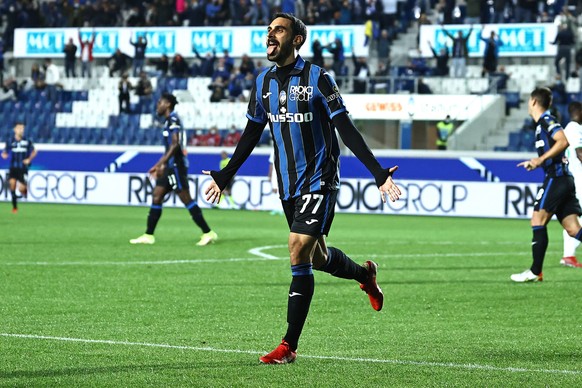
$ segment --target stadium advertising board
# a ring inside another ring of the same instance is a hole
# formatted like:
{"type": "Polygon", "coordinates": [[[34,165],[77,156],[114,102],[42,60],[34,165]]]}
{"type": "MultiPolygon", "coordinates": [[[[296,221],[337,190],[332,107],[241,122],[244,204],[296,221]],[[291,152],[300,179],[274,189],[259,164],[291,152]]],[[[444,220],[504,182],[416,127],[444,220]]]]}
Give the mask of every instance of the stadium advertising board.
{"type": "MultiPolygon", "coordinates": [[[[337,212],[413,215],[510,218],[530,218],[538,185],[521,183],[432,181],[398,180],[402,195],[400,201],[383,203],[373,180],[348,178],[343,180],[338,198],[337,212]]],[[[146,174],[118,173],[101,173],[50,171],[34,171],[29,174],[29,187],[28,202],[110,205],[150,206],[155,183],[146,174]]],[[[272,193],[270,181],[265,177],[247,176],[237,176],[232,188],[234,202],[238,207],[255,210],[272,210],[281,207],[278,197],[272,193]]],[[[210,177],[203,175],[190,175],[189,180],[192,197],[202,207],[211,207],[204,199],[204,192],[210,181],[210,177]]],[[[0,197],[2,201],[11,201],[5,173],[0,178],[0,197]]],[[[175,194],[171,194],[166,197],[165,206],[178,207],[183,206],[175,194]]]]}
{"type": "MultiPolygon", "coordinates": [[[[499,49],[499,55],[503,57],[522,56],[556,56],[556,45],[552,45],[557,33],[557,26],[551,22],[542,24],[503,24],[473,25],[473,29],[468,41],[468,51],[470,57],[482,57],[486,43],[479,38],[489,38],[491,30],[496,33],[502,43],[499,49]]],[[[451,53],[452,45],[452,40],[443,32],[443,28],[439,25],[422,25],[420,31],[420,52],[423,57],[432,57],[433,55],[430,49],[429,41],[438,53],[445,44],[451,53]]],[[[446,31],[455,36],[460,30],[465,37],[472,27],[468,25],[446,25],[446,31]]]]}
{"type": "MultiPolygon", "coordinates": [[[[130,43],[131,40],[135,41],[138,36],[145,36],[148,41],[146,57],[158,57],[164,54],[171,56],[179,54],[185,57],[194,57],[193,47],[202,55],[214,50],[221,55],[223,50],[228,50],[231,56],[239,57],[246,54],[252,57],[266,58],[266,27],[185,27],[171,28],[158,27],[154,28],[106,28],[84,29],[69,28],[47,29],[16,29],[14,37],[14,58],[60,58],[64,57],[63,48],[71,37],[77,46],[79,32],[83,39],[90,38],[95,33],[94,57],[106,58],[111,56],[117,48],[132,57],[135,49],[130,43]]],[[[354,52],[358,55],[367,55],[368,48],[364,46],[365,38],[364,27],[360,25],[349,25],[339,27],[333,26],[308,26],[308,40],[302,48],[301,54],[307,57],[312,55],[311,48],[312,42],[318,38],[323,45],[331,43],[337,38],[341,39],[347,56],[354,52]]],[[[331,54],[324,50],[324,55],[331,54]]],[[[80,50],[76,53],[80,56],[80,50]]]]}
{"type": "MultiPolygon", "coordinates": [[[[530,159],[531,154],[419,151],[376,150],[379,161],[384,166],[399,165],[395,178],[403,193],[402,198],[394,203],[382,204],[376,187],[368,171],[355,157],[346,155],[341,156],[340,173],[342,181],[337,208],[338,212],[359,212],[387,214],[526,218],[531,215],[534,198],[543,175],[540,169],[530,172],[516,166],[520,161],[530,159]]],[[[142,147],[120,146],[72,146],[37,144],[38,154],[29,173],[29,202],[147,206],[151,203],[154,184],[145,173],[158,161],[163,148],[155,146],[142,147]]],[[[280,204],[267,177],[270,148],[258,147],[240,169],[233,185],[233,199],[237,205],[248,209],[267,210],[278,208],[280,204]]],[[[201,169],[210,169],[219,167],[221,147],[190,147],[188,151],[190,163],[190,191],[201,207],[209,207],[203,195],[210,178],[201,174],[201,169]]],[[[8,160],[0,159],[0,202],[9,202],[11,198],[7,179],[8,160]]],[[[166,200],[166,206],[183,206],[173,193],[166,200]]]]}
{"type": "Polygon", "coordinates": [[[349,109],[350,114],[354,119],[367,120],[406,120],[410,119],[419,120],[440,120],[448,114],[455,120],[467,120],[478,115],[487,106],[495,101],[496,95],[423,95],[371,94],[359,95],[347,94],[342,96],[349,109]]]}

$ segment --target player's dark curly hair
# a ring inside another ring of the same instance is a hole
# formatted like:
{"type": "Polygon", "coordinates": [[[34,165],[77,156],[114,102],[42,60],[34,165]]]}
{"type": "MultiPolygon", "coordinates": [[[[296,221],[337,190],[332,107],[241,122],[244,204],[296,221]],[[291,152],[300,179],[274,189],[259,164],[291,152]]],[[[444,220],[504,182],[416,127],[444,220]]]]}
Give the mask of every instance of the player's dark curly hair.
{"type": "Polygon", "coordinates": [[[538,102],[543,109],[547,109],[551,106],[552,102],[552,92],[549,88],[545,87],[537,87],[531,92],[530,97],[538,102]]]}
{"type": "Polygon", "coordinates": [[[167,101],[171,106],[172,111],[177,104],[178,104],[177,98],[171,93],[166,92],[161,95],[161,98],[167,101]]]}
{"type": "Polygon", "coordinates": [[[292,29],[293,36],[298,36],[296,35],[302,36],[302,42],[296,47],[298,51],[306,41],[307,35],[307,29],[304,23],[300,19],[289,13],[277,12],[273,17],[272,21],[277,18],[284,18],[290,20],[292,29]]]}

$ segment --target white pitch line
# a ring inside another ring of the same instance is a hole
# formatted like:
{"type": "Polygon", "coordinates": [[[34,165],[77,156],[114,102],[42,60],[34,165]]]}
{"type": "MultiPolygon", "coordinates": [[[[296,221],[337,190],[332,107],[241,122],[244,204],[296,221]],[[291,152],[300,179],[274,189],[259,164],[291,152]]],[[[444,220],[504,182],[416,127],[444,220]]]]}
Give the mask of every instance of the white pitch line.
{"type": "MultiPolygon", "coordinates": [[[[499,367],[490,365],[472,364],[466,364],[446,362],[436,362],[392,359],[386,359],[328,356],[308,355],[300,354],[300,358],[317,359],[339,361],[369,363],[374,363],[400,365],[410,365],[424,367],[433,367],[459,369],[481,370],[505,372],[516,373],[542,373],[572,375],[582,375],[582,371],[576,370],[546,369],[537,369],[514,367],[499,367]]],[[[0,333],[0,336],[7,337],[27,339],[34,339],[86,343],[131,346],[137,346],[159,348],[226,353],[249,354],[254,355],[265,353],[260,351],[233,349],[225,349],[209,347],[200,347],[164,344],[108,340],[101,340],[61,337],[24,334],[4,333],[0,333]]]]}
{"type": "MultiPolygon", "coordinates": [[[[149,261],[91,261],[51,262],[45,261],[37,262],[0,262],[0,266],[120,266],[143,265],[163,265],[186,264],[218,263],[225,262],[269,261],[282,260],[288,260],[288,257],[277,257],[260,251],[271,247],[260,247],[248,251],[249,253],[257,255],[257,257],[245,258],[204,259],[188,260],[171,260],[149,261]]],[[[388,258],[393,259],[422,258],[438,258],[461,257],[488,257],[512,255],[513,256],[528,256],[532,253],[524,251],[525,252],[485,252],[463,253],[437,253],[415,254],[370,254],[365,256],[369,258],[388,258]]],[[[272,246],[278,248],[279,246],[272,246]]]]}
{"type": "Polygon", "coordinates": [[[214,259],[181,260],[144,261],[95,261],[91,262],[89,261],[85,262],[81,261],[65,262],[24,262],[0,263],[0,266],[4,265],[7,266],[110,266],[153,265],[191,264],[212,263],[228,262],[261,261],[266,261],[279,260],[279,258],[255,258],[236,258],[214,259]]]}
{"type": "Polygon", "coordinates": [[[248,253],[260,257],[271,260],[280,260],[284,258],[282,258],[262,252],[265,250],[277,248],[286,248],[289,246],[285,245],[270,245],[272,246],[267,246],[257,247],[249,250],[248,253]]]}

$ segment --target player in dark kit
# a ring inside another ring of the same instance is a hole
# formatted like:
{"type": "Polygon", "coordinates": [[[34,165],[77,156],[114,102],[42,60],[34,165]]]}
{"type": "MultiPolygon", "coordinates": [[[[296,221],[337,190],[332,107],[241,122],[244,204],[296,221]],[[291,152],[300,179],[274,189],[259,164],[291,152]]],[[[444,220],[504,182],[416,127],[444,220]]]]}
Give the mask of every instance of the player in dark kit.
{"type": "Polygon", "coordinates": [[[304,23],[292,15],[278,13],[267,29],[267,58],[277,65],[260,73],[256,79],[248,107],[246,128],[227,166],[219,171],[202,171],[214,179],[206,191],[206,200],[218,203],[221,193],[257,144],[267,122],[274,142],[275,162],[280,196],[290,232],[288,240],[292,278],[288,299],[287,319],[288,327],[282,342],[274,351],[260,358],[261,363],[272,364],[290,363],[295,360],[298,341],[307,317],[314,290],[314,280],[312,269],[323,271],[337,277],[356,280],[368,295],[373,308],[378,311],[383,307],[383,294],[376,282],[377,264],[369,260],[359,266],[339,249],[326,246],[326,239],[332,223],[339,184],[339,143],[334,131],[336,127],[343,141],[374,176],[384,202],[388,195],[393,202],[402,194],[391,178],[397,167],[384,169],[379,164],[349,117],[334,79],[322,68],[305,61],[296,53],[306,41],[307,32],[304,23]]]}
{"type": "Polygon", "coordinates": [[[17,203],[16,185],[19,181],[19,190],[26,199],[27,193],[28,170],[32,161],[36,157],[37,152],[32,141],[24,136],[24,130],[25,128],[23,123],[16,123],[14,129],[14,134],[6,143],[5,148],[1,155],[3,159],[7,159],[11,155],[9,171],[8,177],[12,200],[12,212],[16,214],[18,210],[17,203]]]}
{"type": "Polygon", "coordinates": [[[519,163],[518,166],[523,166],[526,170],[530,171],[542,166],[545,176],[543,184],[536,196],[531,222],[533,232],[532,247],[533,263],[531,267],[523,272],[511,275],[511,280],[515,282],[535,282],[543,280],[542,268],[548,243],[548,235],[546,226],[555,213],[563,227],[571,237],[582,240],[582,229],[578,220],[578,216],[582,215],[582,210],[576,196],[574,179],[569,170],[565,153],[569,144],[560,124],[548,111],[552,101],[552,91],[547,88],[537,88],[532,91],[528,104],[528,112],[536,123],[536,145],[538,157],[519,163]]]}
{"type": "Polygon", "coordinates": [[[186,136],[178,115],[174,112],[174,108],[177,103],[176,97],[169,93],[163,93],[157,104],[157,114],[165,118],[163,133],[165,148],[165,153],[149,171],[149,175],[156,178],[156,185],[153,192],[153,199],[148,216],[146,233],[135,239],[130,240],[131,244],[155,244],[154,231],[161,216],[163,199],[169,191],[174,190],[189,211],[195,223],[199,226],[203,233],[197,245],[202,246],[207,245],[217,240],[218,236],[207,224],[198,205],[190,195],[187,175],[188,167],[188,161],[186,153],[186,136]]]}

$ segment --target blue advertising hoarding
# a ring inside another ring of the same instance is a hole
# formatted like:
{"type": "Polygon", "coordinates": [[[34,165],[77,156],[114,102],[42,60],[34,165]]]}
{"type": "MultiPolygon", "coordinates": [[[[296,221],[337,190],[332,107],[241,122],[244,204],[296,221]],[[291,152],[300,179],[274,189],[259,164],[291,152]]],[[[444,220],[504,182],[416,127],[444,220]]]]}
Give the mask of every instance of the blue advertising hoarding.
{"type": "Polygon", "coordinates": [[[444,29],[451,35],[456,36],[459,31],[465,36],[471,31],[468,41],[468,51],[470,57],[478,57],[483,55],[486,44],[481,38],[489,38],[491,31],[495,32],[502,44],[499,48],[499,56],[552,56],[556,54],[556,46],[552,44],[557,34],[557,26],[550,23],[544,24],[506,24],[476,25],[472,26],[466,25],[422,25],[420,33],[420,48],[422,56],[429,57],[433,55],[430,49],[429,41],[437,52],[446,45],[451,51],[452,47],[452,39],[445,34],[444,29]]]}

